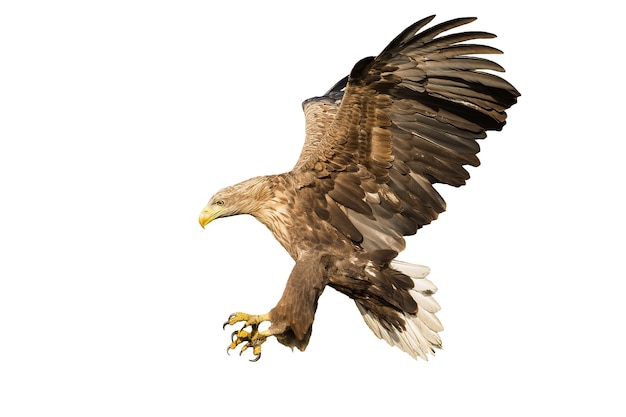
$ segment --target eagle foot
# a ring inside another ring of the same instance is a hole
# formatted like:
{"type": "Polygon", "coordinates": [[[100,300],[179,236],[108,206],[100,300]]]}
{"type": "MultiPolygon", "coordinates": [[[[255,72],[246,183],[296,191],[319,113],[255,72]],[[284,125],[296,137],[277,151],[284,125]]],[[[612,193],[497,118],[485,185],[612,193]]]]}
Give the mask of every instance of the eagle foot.
{"type": "Polygon", "coordinates": [[[240,330],[234,331],[231,335],[231,342],[227,349],[228,354],[238,346],[243,343],[239,355],[240,355],[250,347],[255,357],[249,361],[255,362],[259,360],[261,356],[261,346],[271,334],[268,330],[262,331],[259,330],[259,324],[270,319],[267,315],[251,315],[244,313],[238,312],[230,315],[228,320],[224,323],[223,328],[229,325],[234,325],[241,322],[245,323],[240,330]],[[249,326],[250,330],[246,330],[249,326]]]}

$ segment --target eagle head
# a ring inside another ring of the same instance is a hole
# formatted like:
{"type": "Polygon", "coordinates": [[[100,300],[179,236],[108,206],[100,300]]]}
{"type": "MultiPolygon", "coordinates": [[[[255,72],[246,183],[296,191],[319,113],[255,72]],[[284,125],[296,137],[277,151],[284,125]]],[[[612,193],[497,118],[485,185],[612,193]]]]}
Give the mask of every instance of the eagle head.
{"type": "Polygon", "coordinates": [[[250,214],[255,215],[260,208],[270,197],[270,187],[265,177],[256,177],[235,185],[227,187],[219,191],[211,198],[206,206],[201,212],[199,216],[199,223],[203,228],[212,221],[218,218],[241,214],[250,214]]]}

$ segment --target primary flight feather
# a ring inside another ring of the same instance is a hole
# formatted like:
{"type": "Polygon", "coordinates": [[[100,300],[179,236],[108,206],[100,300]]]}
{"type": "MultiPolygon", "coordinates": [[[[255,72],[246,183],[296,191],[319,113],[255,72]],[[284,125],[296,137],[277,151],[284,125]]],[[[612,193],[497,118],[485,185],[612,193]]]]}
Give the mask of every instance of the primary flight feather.
{"type": "Polygon", "coordinates": [[[472,18],[455,19],[423,29],[435,16],[430,16],[413,24],[396,37],[378,56],[365,58],[357,63],[349,74],[322,96],[309,99],[303,103],[306,122],[306,138],[300,157],[291,172],[254,178],[218,191],[202,211],[199,220],[203,227],[216,218],[248,213],[266,225],[296,262],[278,304],[266,314],[254,315],[239,312],[231,315],[225,324],[243,323],[243,327],[233,333],[229,350],[241,345],[242,351],[251,348],[256,361],[260,358],[262,343],[271,335],[284,345],[305,350],[310,338],[318,299],[326,286],[331,286],[354,300],[366,323],[375,334],[415,358],[425,358],[442,345],[438,332],[444,329],[435,314],[440,308],[432,296],[437,288],[426,278],[429,268],[395,260],[405,246],[404,236],[413,234],[445,210],[445,202],[432,185],[438,183],[461,187],[469,177],[464,165],[478,166],[479,139],[484,138],[487,130],[500,130],[505,124],[506,110],[516,102],[519,93],[511,84],[493,73],[504,71],[497,63],[474,55],[500,54],[496,48],[467,42],[496,37],[486,32],[447,32],[476,19],[472,18]],[[259,330],[259,324],[265,321],[271,323],[266,330],[259,330]]]}

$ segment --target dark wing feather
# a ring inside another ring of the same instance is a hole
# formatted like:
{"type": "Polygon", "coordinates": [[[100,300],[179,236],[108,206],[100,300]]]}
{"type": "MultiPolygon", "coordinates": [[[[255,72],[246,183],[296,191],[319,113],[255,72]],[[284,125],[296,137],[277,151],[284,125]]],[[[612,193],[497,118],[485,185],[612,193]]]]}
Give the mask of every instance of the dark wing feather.
{"type": "Polygon", "coordinates": [[[320,207],[320,212],[327,213],[341,208],[345,216],[331,213],[329,222],[367,250],[384,249],[402,250],[405,246],[403,236],[415,233],[417,229],[437,218],[445,209],[445,202],[432,185],[436,182],[460,187],[470,177],[463,165],[478,166],[479,139],[484,138],[487,130],[499,130],[505,125],[506,109],[515,103],[519,93],[510,83],[488,71],[502,72],[503,68],[492,61],[471,55],[502,53],[495,48],[461,42],[495,37],[487,32],[465,32],[441,35],[446,31],[471,22],[474,18],[454,19],[418,32],[434,18],[430,16],[412,25],[395,38],[378,56],[362,59],[351,71],[347,85],[340,82],[324,96],[304,102],[307,125],[307,136],[301,156],[293,172],[315,178],[306,183],[317,188],[321,201],[332,202],[331,207],[320,207]]]}

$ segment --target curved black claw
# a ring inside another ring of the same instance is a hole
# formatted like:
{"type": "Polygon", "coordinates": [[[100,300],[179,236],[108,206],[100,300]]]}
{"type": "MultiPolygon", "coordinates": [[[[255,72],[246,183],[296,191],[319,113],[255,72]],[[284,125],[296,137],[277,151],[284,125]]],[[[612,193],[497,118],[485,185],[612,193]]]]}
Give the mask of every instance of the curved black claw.
{"type": "Polygon", "coordinates": [[[227,321],[225,322],[224,322],[223,326],[223,330],[225,330],[225,327],[228,325],[230,325],[230,321],[235,317],[236,317],[236,313],[232,313],[229,317],[227,321]]]}
{"type": "Polygon", "coordinates": [[[240,331],[233,331],[231,335],[231,342],[235,342],[236,341],[238,337],[238,332],[240,331]]]}
{"type": "Polygon", "coordinates": [[[261,353],[258,353],[255,358],[248,360],[251,362],[257,362],[261,357],[261,353]]]}

